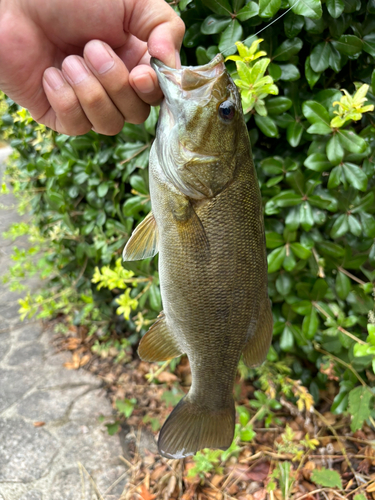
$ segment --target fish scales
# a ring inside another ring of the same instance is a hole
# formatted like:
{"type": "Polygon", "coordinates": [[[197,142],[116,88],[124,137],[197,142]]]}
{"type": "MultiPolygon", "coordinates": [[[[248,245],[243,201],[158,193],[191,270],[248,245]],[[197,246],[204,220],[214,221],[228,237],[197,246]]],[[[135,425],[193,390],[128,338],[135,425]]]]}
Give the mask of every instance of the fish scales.
{"type": "MultiPolygon", "coordinates": [[[[267,291],[267,266],[261,198],[239,95],[219,55],[206,66],[173,70],[154,60],[153,64],[166,98],[162,105],[156,139],[150,155],[150,190],[154,230],[157,234],[157,247],[145,256],[159,251],[159,272],[163,311],[157,322],[142,339],[139,350],[140,356],[149,361],[163,360],[187,353],[192,373],[192,384],[188,393],[180,402],[162,428],[159,438],[159,452],[169,458],[181,458],[206,447],[228,449],[233,439],[235,415],[232,392],[238,363],[242,353],[248,366],[263,362],[272,337],[272,316],[267,291]]],[[[131,251],[141,232],[140,228],[125,249],[125,258],[140,258],[131,251]]],[[[155,236],[146,235],[147,242],[155,236]]]]}

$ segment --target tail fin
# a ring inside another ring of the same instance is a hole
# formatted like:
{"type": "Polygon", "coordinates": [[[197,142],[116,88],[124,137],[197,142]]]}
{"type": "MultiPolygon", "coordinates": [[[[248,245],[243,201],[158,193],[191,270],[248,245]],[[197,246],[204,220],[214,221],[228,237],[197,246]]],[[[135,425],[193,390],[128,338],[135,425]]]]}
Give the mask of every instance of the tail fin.
{"type": "Polygon", "coordinates": [[[217,448],[225,450],[231,445],[234,436],[235,414],[234,399],[230,399],[227,406],[216,411],[214,411],[200,405],[189,399],[189,395],[186,395],[178,404],[164,424],[160,432],[158,443],[159,452],[163,457],[177,459],[192,455],[204,448],[217,448]]]}

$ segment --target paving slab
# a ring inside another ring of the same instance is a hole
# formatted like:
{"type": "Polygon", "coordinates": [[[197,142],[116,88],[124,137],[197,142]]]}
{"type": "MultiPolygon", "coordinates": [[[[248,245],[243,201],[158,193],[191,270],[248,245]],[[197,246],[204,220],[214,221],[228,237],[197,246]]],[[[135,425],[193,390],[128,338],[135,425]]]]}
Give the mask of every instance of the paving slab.
{"type": "MultiPolygon", "coordinates": [[[[113,411],[99,378],[83,370],[69,371],[62,365],[71,358],[69,353],[57,353],[51,343],[53,331],[40,321],[31,320],[21,323],[18,314],[20,293],[9,291],[0,279],[0,500],[118,500],[126,484],[127,476],[124,464],[120,457],[126,455],[118,435],[109,436],[105,426],[99,419],[100,415],[111,416],[113,411]]],[[[14,244],[1,235],[12,223],[22,220],[15,210],[15,198],[10,194],[0,197],[0,276],[4,274],[12,263],[10,256],[14,244]]],[[[4,167],[4,160],[11,150],[9,149],[0,149],[0,183],[4,167]]],[[[27,284],[36,291],[41,284],[34,279],[27,284]]],[[[26,246],[27,242],[23,240],[20,245],[26,246]]]]}

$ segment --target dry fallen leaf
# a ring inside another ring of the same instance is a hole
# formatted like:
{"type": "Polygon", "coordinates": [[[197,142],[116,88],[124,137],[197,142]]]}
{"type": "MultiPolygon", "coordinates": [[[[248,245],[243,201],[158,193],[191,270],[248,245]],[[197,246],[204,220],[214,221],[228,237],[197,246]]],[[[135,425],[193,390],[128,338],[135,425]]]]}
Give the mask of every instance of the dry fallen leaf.
{"type": "Polygon", "coordinates": [[[152,494],[149,492],[144,484],[142,484],[139,490],[139,494],[141,499],[144,500],[154,500],[156,497],[156,495],[152,494]]]}
{"type": "Polygon", "coordinates": [[[157,377],[158,381],[162,383],[171,383],[176,381],[177,380],[178,380],[176,376],[172,373],[164,371],[157,377]]]}
{"type": "Polygon", "coordinates": [[[265,500],[267,494],[266,489],[263,488],[253,493],[254,500],[265,500]]]}

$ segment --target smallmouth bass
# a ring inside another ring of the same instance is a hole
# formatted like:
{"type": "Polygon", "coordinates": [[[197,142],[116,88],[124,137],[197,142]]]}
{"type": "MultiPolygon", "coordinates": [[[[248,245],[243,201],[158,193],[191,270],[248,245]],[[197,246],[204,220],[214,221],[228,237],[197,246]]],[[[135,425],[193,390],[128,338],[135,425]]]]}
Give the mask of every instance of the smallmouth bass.
{"type": "Polygon", "coordinates": [[[247,366],[259,365],[266,356],[272,337],[272,313],[267,291],[267,264],[261,198],[239,93],[225,67],[221,54],[204,66],[171,69],[156,59],[150,60],[165,97],[162,103],[155,141],[150,154],[150,190],[152,211],[134,231],[124,250],[124,260],[139,260],[159,253],[159,272],[161,293],[164,310],[140,342],[139,351],[140,358],[148,362],[165,361],[184,354],[189,358],[192,374],[192,385],[187,395],[180,401],[160,430],[158,445],[161,455],[168,458],[183,458],[203,448],[229,448],[234,437],[235,409],[232,391],[241,353],[247,366]]]}

